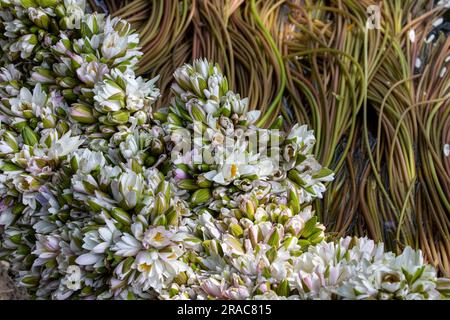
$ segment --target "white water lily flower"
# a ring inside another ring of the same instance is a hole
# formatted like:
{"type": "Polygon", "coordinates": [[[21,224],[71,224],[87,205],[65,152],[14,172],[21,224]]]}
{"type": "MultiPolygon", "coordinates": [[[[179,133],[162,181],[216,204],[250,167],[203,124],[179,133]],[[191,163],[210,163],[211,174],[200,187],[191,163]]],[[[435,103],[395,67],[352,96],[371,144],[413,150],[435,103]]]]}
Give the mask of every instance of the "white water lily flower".
{"type": "Polygon", "coordinates": [[[141,198],[143,193],[144,187],[144,181],[142,175],[136,173],[130,170],[126,170],[128,171],[122,173],[118,179],[111,182],[111,191],[114,198],[121,206],[122,208],[129,209],[134,208],[141,198]]]}
{"type": "Polygon", "coordinates": [[[97,103],[96,109],[100,112],[110,112],[119,111],[122,107],[122,100],[125,94],[122,88],[113,81],[109,79],[105,79],[104,81],[99,83],[95,85],[93,91],[95,95],[94,98],[97,103]]]}
{"type": "Polygon", "coordinates": [[[103,80],[104,76],[109,72],[108,65],[95,61],[90,62],[84,62],[77,70],[77,75],[79,79],[85,83],[90,85],[94,85],[99,82],[103,80]]]}
{"type": "Polygon", "coordinates": [[[35,266],[40,266],[46,263],[50,260],[55,259],[59,255],[60,251],[60,240],[58,237],[49,235],[49,236],[40,235],[36,235],[38,241],[36,243],[36,248],[33,252],[37,257],[33,264],[35,266]]]}
{"type": "Polygon", "coordinates": [[[145,248],[149,249],[150,248],[162,249],[172,243],[172,241],[173,233],[170,231],[161,226],[157,226],[159,227],[149,229],[144,233],[142,242],[145,248]]]}
{"type": "Polygon", "coordinates": [[[138,284],[142,286],[142,290],[148,290],[150,287],[159,292],[163,289],[168,287],[171,280],[182,272],[188,269],[187,265],[179,259],[184,252],[177,246],[172,246],[169,250],[160,252],[156,251],[140,251],[137,255],[133,266],[139,273],[135,281],[138,284]]]}
{"type": "Polygon", "coordinates": [[[111,59],[115,58],[121,54],[125,53],[128,47],[128,41],[127,37],[121,36],[118,32],[112,31],[114,32],[106,33],[106,34],[101,47],[101,51],[103,55],[106,59],[111,59]]]}
{"type": "Polygon", "coordinates": [[[88,149],[79,149],[74,152],[73,155],[74,160],[77,162],[78,172],[88,174],[95,170],[98,170],[104,167],[106,163],[106,160],[102,152],[96,151],[92,151],[88,149]]]}
{"type": "Polygon", "coordinates": [[[136,256],[139,251],[143,248],[142,245],[141,241],[138,240],[133,236],[127,233],[125,233],[121,236],[120,241],[119,241],[113,246],[112,250],[116,252],[116,254],[123,257],[127,257],[136,256]]]}
{"type": "Polygon", "coordinates": [[[22,59],[26,59],[31,56],[33,50],[37,43],[37,39],[35,35],[33,34],[27,34],[29,35],[25,35],[20,38],[15,42],[9,48],[11,52],[20,52],[20,55],[22,59]]]}
{"type": "Polygon", "coordinates": [[[65,156],[75,151],[78,147],[82,145],[83,141],[82,141],[80,136],[71,137],[71,131],[66,132],[61,138],[53,143],[49,149],[48,154],[49,158],[57,159],[65,156]]]}
{"type": "Polygon", "coordinates": [[[20,80],[21,76],[21,72],[18,70],[14,64],[8,64],[3,67],[0,68],[0,82],[5,86],[4,88],[9,95],[12,96],[16,96],[20,93],[19,92],[18,88],[10,83],[20,80]]]}
{"type": "Polygon", "coordinates": [[[134,74],[129,73],[122,76],[126,82],[126,107],[128,110],[135,111],[143,109],[147,107],[156,100],[159,96],[159,90],[155,88],[155,83],[159,78],[159,76],[152,79],[146,82],[142,77],[135,78],[134,74]]]}
{"type": "Polygon", "coordinates": [[[41,86],[38,82],[32,92],[27,88],[23,87],[20,91],[19,97],[10,99],[11,110],[15,115],[20,116],[25,116],[29,112],[36,116],[39,116],[43,107],[44,107],[47,100],[47,95],[43,91],[41,86]]]}
{"type": "Polygon", "coordinates": [[[297,125],[294,125],[287,137],[286,140],[294,142],[299,148],[301,153],[304,154],[308,153],[312,148],[314,145],[316,140],[315,139],[313,132],[313,130],[308,130],[308,127],[305,125],[301,125],[295,124],[297,125]]]}

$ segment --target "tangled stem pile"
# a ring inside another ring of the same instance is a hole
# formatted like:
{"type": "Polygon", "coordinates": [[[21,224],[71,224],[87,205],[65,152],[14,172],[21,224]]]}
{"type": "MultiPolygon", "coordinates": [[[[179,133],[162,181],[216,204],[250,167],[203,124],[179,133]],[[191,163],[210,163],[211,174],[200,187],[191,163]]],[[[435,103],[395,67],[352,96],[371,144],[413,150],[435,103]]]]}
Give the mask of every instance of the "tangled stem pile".
{"type": "Polygon", "coordinates": [[[0,257],[8,262],[16,282],[27,289],[32,297],[42,299],[266,299],[284,298],[307,299],[440,299],[449,295],[450,280],[437,278],[436,269],[424,262],[421,252],[408,247],[399,255],[384,251],[383,245],[366,238],[341,238],[331,242],[310,204],[325,193],[325,184],[334,178],[332,171],[320,165],[312,154],[316,139],[306,125],[294,125],[288,132],[282,131],[280,121],[268,129],[256,125],[262,114],[249,108],[250,101],[229,90],[229,84],[219,66],[200,59],[175,71],[170,106],[155,112],[153,108],[160,94],[155,85],[157,79],[147,80],[136,76],[134,68],[141,56],[138,36],[127,21],[94,13],[85,13],[85,3],[79,0],[0,0],[2,34],[1,38],[0,183],[0,257]],[[200,155],[204,156],[201,163],[194,160],[200,155]]]}

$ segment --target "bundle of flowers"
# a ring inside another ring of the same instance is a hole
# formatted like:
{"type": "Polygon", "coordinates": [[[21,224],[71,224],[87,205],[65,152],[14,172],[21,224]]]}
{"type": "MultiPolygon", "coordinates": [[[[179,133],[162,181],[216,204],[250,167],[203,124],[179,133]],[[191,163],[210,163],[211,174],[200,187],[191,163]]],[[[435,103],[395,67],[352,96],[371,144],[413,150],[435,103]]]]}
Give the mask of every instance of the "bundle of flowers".
{"type": "Polygon", "coordinates": [[[160,94],[153,81],[135,76],[134,69],[140,56],[138,36],[126,21],[94,13],[86,13],[84,0],[0,0],[1,49],[0,70],[0,259],[7,261],[17,284],[26,288],[31,297],[39,299],[360,299],[437,299],[447,297],[450,291],[450,280],[438,278],[435,269],[424,262],[421,252],[407,247],[401,255],[385,252],[383,246],[365,238],[345,238],[332,241],[315,215],[311,203],[325,192],[325,184],[333,179],[333,173],[319,164],[312,154],[314,135],[306,126],[295,125],[289,132],[281,131],[282,121],[267,129],[255,126],[261,112],[248,110],[248,101],[231,91],[219,67],[202,59],[175,70],[172,105],[156,112],[151,107],[160,94]]]}

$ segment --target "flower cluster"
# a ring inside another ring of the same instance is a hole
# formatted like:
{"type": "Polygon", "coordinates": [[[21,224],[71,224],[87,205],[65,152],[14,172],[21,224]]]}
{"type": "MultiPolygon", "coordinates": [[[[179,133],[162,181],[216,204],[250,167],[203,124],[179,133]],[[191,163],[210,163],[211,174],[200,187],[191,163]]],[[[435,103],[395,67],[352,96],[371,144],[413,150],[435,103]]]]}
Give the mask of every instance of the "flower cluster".
{"type": "Polygon", "coordinates": [[[280,129],[282,124],[266,129],[255,126],[261,112],[248,109],[247,101],[228,89],[228,84],[219,67],[204,60],[198,60],[175,71],[171,106],[158,112],[151,108],[159,94],[154,79],[149,81],[135,75],[134,68],[141,55],[138,36],[126,21],[86,12],[83,0],[0,0],[0,55],[0,258],[8,262],[16,282],[37,299],[248,299],[296,298],[301,299],[438,299],[450,294],[450,281],[437,278],[434,268],[424,263],[421,253],[408,248],[399,256],[384,252],[383,247],[367,239],[344,238],[333,243],[314,214],[312,200],[322,197],[326,183],[333,179],[333,173],[320,165],[313,155],[314,135],[306,126],[295,125],[288,133],[280,129]]]}

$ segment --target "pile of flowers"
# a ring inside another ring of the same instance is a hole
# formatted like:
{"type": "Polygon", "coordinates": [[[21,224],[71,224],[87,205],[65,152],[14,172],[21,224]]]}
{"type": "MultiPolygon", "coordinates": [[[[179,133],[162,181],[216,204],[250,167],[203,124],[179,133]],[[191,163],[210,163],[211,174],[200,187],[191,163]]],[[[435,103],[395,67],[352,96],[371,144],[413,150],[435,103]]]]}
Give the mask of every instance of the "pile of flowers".
{"type": "Polygon", "coordinates": [[[141,55],[138,36],[126,21],[86,11],[84,0],[0,0],[0,54],[0,259],[7,261],[18,285],[25,287],[34,299],[424,299],[446,298],[450,293],[450,280],[438,278],[435,269],[424,262],[421,253],[407,247],[398,257],[366,238],[331,239],[315,215],[311,203],[325,192],[325,184],[333,179],[333,173],[319,164],[312,154],[314,135],[306,126],[297,125],[285,133],[280,125],[265,129],[255,125],[261,113],[248,110],[248,101],[231,91],[219,67],[202,59],[174,71],[173,102],[168,108],[156,111],[152,106],[160,94],[155,85],[157,79],[147,80],[135,75],[134,68],[141,55]]]}

